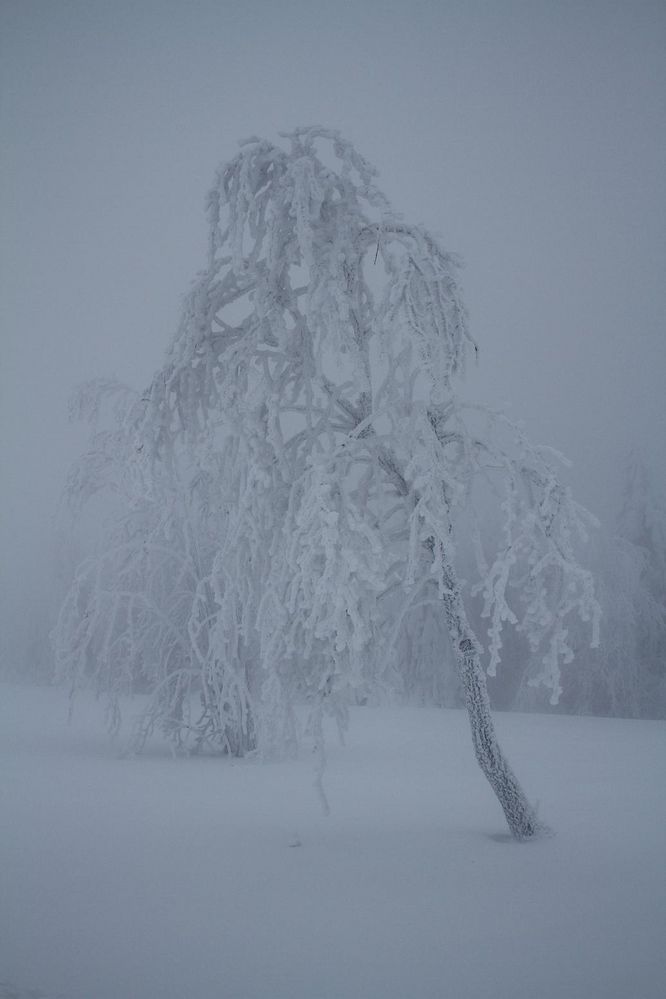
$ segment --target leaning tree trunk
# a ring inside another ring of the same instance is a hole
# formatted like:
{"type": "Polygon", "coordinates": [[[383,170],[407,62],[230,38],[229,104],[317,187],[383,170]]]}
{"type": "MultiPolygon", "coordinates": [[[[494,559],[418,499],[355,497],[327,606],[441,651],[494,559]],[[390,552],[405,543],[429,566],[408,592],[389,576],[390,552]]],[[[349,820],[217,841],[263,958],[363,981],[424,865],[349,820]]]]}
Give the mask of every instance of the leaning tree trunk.
{"type": "MultiPolygon", "coordinates": [[[[455,569],[445,550],[440,550],[444,594],[443,598],[448,630],[456,658],[457,670],[464,692],[477,761],[495,793],[503,810],[512,835],[519,840],[528,839],[544,831],[545,827],[537,821],[536,814],[502,752],[497,739],[491,713],[485,673],[481,665],[479,644],[468,622],[455,569]]],[[[393,482],[399,494],[406,496],[409,492],[409,486],[394,456],[386,449],[380,449],[380,463],[393,482]]]]}
{"type": "Polygon", "coordinates": [[[491,713],[485,673],[480,662],[478,643],[468,622],[453,567],[445,561],[444,572],[448,590],[444,598],[447,623],[455,654],[458,673],[464,692],[476,758],[498,799],[512,834],[518,840],[528,839],[543,831],[544,827],[537,820],[535,812],[502,752],[497,739],[491,713]]]}

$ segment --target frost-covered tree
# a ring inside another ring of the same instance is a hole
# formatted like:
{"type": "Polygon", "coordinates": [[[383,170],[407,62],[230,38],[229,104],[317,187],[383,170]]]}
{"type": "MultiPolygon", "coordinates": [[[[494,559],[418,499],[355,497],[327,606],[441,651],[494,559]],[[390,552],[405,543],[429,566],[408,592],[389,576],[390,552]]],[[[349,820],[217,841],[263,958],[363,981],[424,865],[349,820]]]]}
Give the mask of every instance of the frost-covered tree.
{"type": "MultiPolygon", "coordinates": [[[[121,698],[138,691],[151,695],[134,733],[134,748],[140,748],[156,724],[173,740],[175,747],[198,747],[212,727],[206,709],[201,714],[197,725],[192,717],[191,693],[202,688],[188,628],[195,599],[201,605],[203,583],[211,567],[219,526],[221,497],[212,475],[185,467],[164,469],[147,484],[134,460],[133,420],[140,400],[136,393],[115,381],[101,380],[85,384],[72,396],[72,418],[88,421],[91,431],[87,449],[71,469],[66,490],[67,510],[78,525],[88,504],[101,497],[107,520],[101,536],[74,570],[53,634],[57,675],[68,680],[73,694],[83,685],[106,697],[109,726],[115,732],[121,724],[121,698]]],[[[68,531],[70,546],[77,533],[68,531]]]]}
{"type": "Polygon", "coordinates": [[[252,138],[217,175],[208,199],[208,259],[185,302],[182,320],[164,364],[125,422],[132,473],[150,495],[180,469],[212,469],[224,509],[210,569],[197,583],[187,629],[205,700],[236,741],[230,750],[285,748],[296,738],[295,704],[310,704],[309,728],[324,766],[323,717],[329,713],[344,726],[348,705],[380,690],[438,683],[437,676],[399,657],[439,656],[454,661],[468,711],[476,757],[499,799],[513,836],[523,840],[539,832],[539,821],[498,745],[490,712],[480,635],[470,625],[468,600],[481,598],[487,627],[488,667],[492,674],[500,662],[503,630],[508,624],[522,630],[540,664],[538,679],[559,696],[561,663],[573,658],[567,622],[577,615],[590,622],[595,637],[597,611],[590,575],[577,563],[573,549],[587,519],[556,476],[557,454],[530,444],[521,430],[500,415],[460,402],[456,390],[470,350],[476,352],[456,282],[456,262],[423,227],[404,223],[375,185],[375,171],[338,133],[309,127],[285,136],[285,147],[252,138]],[[479,522],[490,498],[502,512],[502,534],[492,550],[482,543],[479,522]],[[475,579],[461,580],[459,555],[462,542],[475,550],[475,579]],[[425,607],[437,624],[420,628],[425,607]]]}
{"type": "Polygon", "coordinates": [[[569,677],[568,704],[572,701],[578,709],[607,714],[640,717],[663,717],[666,713],[666,501],[652,482],[645,460],[634,449],[625,465],[625,486],[614,538],[602,544],[597,559],[598,592],[605,622],[601,646],[587,658],[579,677],[569,677]]]}
{"type": "MultiPolygon", "coordinates": [[[[567,712],[628,717],[664,717],[666,713],[666,503],[652,484],[644,461],[633,451],[626,463],[622,507],[612,532],[598,531],[589,556],[596,582],[596,593],[601,608],[603,625],[599,647],[585,650],[578,663],[567,665],[563,672],[560,709],[567,712]]],[[[523,666],[525,671],[517,699],[518,707],[540,707],[540,695],[525,686],[530,671],[523,666]]],[[[572,627],[574,644],[581,644],[583,640],[580,623],[572,627]]]]}
{"type": "Polygon", "coordinates": [[[618,518],[618,534],[644,551],[647,562],[645,567],[646,581],[654,596],[663,602],[666,589],[666,498],[653,482],[645,460],[635,448],[629,455],[626,464],[623,502],[618,518]]]}
{"type": "Polygon", "coordinates": [[[666,499],[652,482],[645,460],[634,450],[627,461],[624,501],[618,520],[618,533],[626,545],[632,546],[639,568],[635,590],[636,613],[635,618],[637,661],[641,676],[641,715],[649,717],[663,717],[666,712],[666,499]]]}
{"type": "MultiPolygon", "coordinates": [[[[598,537],[591,558],[595,572],[596,592],[602,611],[601,641],[597,648],[585,651],[580,663],[567,666],[563,672],[561,709],[569,713],[590,714],[609,716],[640,717],[643,713],[645,670],[640,653],[640,636],[646,627],[651,630],[657,622],[657,609],[643,585],[644,555],[639,548],[618,535],[598,537]]],[[[523,688],[523,705],[529,706],[530,702],[523,688]]]]}

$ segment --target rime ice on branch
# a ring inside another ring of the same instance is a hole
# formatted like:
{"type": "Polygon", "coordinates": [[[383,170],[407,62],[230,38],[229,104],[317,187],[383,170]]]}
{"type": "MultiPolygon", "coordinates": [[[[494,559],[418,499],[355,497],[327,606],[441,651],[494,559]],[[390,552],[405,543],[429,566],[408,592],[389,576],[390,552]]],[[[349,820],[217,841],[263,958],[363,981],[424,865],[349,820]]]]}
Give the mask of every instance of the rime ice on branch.
{"type": "Polygon", "coordinates": [[[188,681],[169,694],[170,672],[163,668],[152,722],[161,716],[183,742],[214,741],[232,751],[283,749],[295,739],[294,704],[303,698],[311,705],[311,727],[323,758],[321,717],[328,712],[344,725],[348,703],[387,684],[395,686],[405,669],[392,655],[424,606],[437,621],[453,654],[467,703],[476,755],[499,799],[514,837],[527,839],[539,830],[535,815],[497,744],[488,704],[481,640],[471,629],[466,605],[472,593],[460,581],[455,543],[464,527],[479,541],[476,591],[483,595],[492,672],[500,662],[503,627],[520,627],[543,662],[541,680],[559,695],[559,664],[572,656],[566,621],[575,614],[590,622],[595,637],[597,613],[590,576],[577,563],[573,549],[587,518],[555,476],[553,453],[533,446],[503,417],[460,403],[455,392],[472,342],[456,282],[456,262],[424,228],[404,223],[375,185],[376,172],[337,132],[304,127],[284,136],[285,147],[248,139],[236,158],[219,170],[207,203],[209,234],[207,264],[187,297],[181,323],[162,368],[123,421],[127,457],[143,502],[178,510],[184,523],[203,480],[217,512],[192,582],[185,654],[177,668],[188,681]],[[483,553],[473,505],[484,482],[500,492],[504,528],[494,551],[483,553]],[[181,694],[198,689],[204,713],[199,721],[185,711],[181,694]]]}

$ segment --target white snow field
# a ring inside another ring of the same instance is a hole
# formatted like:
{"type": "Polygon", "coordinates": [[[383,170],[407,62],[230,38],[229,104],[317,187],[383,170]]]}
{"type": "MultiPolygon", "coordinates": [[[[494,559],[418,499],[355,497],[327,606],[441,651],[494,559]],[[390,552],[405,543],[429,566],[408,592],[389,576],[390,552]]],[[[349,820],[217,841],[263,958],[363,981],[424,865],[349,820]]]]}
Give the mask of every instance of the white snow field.
{"type": "Polygon", "coordinates": [[[491,999],[650,999],[666,995],[666,723],[514,714],[497,715],[499,736],[528,793],[540,799],[543,816],[556,835],[523,845],[509,840],[498,804],[475,763],[464,712],[406,708],[356,709],[345,748],[331,735],[326,783],[333,814],[324,818],[313,785],[313,767],[307,751],[299,761],[271,764],[207,757],[173,759],[158,747],[140,758],[123,758],[105,736],[101,705],[80,699],[72,726],[66,726],[67,697],[62,690],[4,685],[0,687],[0,996],[75,999],[491,999]]]}

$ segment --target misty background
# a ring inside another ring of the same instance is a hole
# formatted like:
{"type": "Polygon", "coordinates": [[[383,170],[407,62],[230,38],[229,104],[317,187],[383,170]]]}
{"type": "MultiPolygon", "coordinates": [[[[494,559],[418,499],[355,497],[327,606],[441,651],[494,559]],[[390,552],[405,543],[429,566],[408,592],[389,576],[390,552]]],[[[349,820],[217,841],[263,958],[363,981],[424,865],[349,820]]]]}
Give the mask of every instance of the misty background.
{"type": "Polygon", "coordinates": [[[444,0],[325,2],[318,0],[113,0],[2,0],[0,20],[1,373],[2,655],[6,668],[22,663],[52,612],[56,510],[68,466],[83,446],[85,429],[68,423],[67,400],[77,382],[112,374],[138,388],[148,382],[177,326],[182,297],[204,260],[206,231],[203,204],[217,164],[235,155],[238,140],[254,134],[277,140],[278,132],[309,123],[339,129],[380,169],[380,186],[408,220],[424,223],[467,262],[461,281],[481,362],[467,373],[468,397],[507,408],[535,440],[558,447],[575,463],[568,476],[577,496],[609,527],[619,507],[624,459],[638,445],[658,485],[666,485],[664,380],[666,373],[666,8],[662,2],[444,0]]]}

